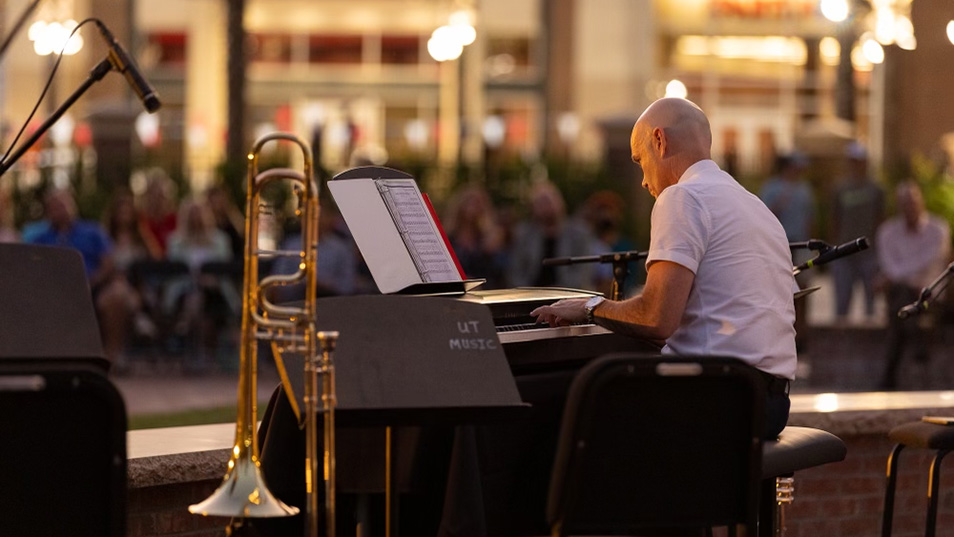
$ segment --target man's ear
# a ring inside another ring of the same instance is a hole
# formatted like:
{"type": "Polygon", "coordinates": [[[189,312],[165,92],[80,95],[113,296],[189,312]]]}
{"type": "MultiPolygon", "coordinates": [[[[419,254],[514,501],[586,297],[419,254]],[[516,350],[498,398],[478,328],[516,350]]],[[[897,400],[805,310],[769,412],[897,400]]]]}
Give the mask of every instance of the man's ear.
{"type": "Polygon", "coordinates": [[[667,147],[667,140],[665,131],[662,127],[658,127],[653,129],[651,142],[654,149],[660,157],[665,156],[667,147]]]}

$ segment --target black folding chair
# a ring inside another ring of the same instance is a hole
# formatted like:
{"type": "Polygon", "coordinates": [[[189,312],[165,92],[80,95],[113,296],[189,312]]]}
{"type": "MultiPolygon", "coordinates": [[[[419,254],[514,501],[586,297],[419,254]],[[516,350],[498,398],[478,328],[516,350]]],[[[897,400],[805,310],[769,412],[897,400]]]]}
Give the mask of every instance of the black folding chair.
{"type": "Polygon", "coordinates": [[[45,537],[56,535],[91,537],[124,537],[126,526],[126,414],[121,396],[107,378],[93,369],[37,360],[28,362],[0,360],[0,414],[4,439],[0,447],[0,534],[22,537],[45,537]]]}
{"type": "Polygon", "coordinates": [[[707,531],[713,527],[727,526],[732,536],[738,524],[745,527],[746,535],[757,535],[758,504],[761,469],[764,388],[755,370],[736,359],[709,357],[695,359],[629,355],[607,355],[584,367],[572,383],[566,406],[550,486],[547,517],[554,536],[577,535],[669,535],[674,531],[707,531]]]}

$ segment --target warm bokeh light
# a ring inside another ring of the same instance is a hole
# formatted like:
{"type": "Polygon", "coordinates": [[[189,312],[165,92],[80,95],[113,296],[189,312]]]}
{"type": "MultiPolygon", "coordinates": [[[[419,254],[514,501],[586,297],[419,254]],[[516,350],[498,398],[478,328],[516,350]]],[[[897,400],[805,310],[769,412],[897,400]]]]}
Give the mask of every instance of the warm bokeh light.
{"type": "Polygon", "coordinates": [[[952,20],[948,22],[946,29],[947,36],[949,40],[953,45],[954,43],[954,20],[952,20]]]}
{"type": "Polygon", "coordinates": [[[69,37],[78,24],[75,20],[69,19],[62,23],[56,22],[47,23],[43,21],[38,21],[31,25],[28,31],[28,38],[33,41],[35,52],[39,55],[44,56],[52,54],[58,54],[62,51],[63,55],[74,55],[82,49],[83,43],[82,35],[76,34],[69,37]]]}
{"type": "Polygon", "coordinates": [[[807,51],[803,39],[780,36],[723,36],[715,37],[695,35],[680,36],[676,42],[676,49],[679,54],[690,56],[715,56],[721,58],[736,60],[748,60],[790,63],[803,66],[807,57],[807,51]]]}
{"type": "Polygon", "coordinates": [[[833,22],[841,22],[847,19],[849,12],[849,3],[845,0],[821,0],[820,8],[824,17],[833,22]]]}
{"type": "Polygon", "coordinates": [[[674,79],[667,83],[665,93],[665,97],[673,97],[686,99],[688,93],[687,89],[684,83],[676,79],[674,79]]]}
{"type": "Polygon", "coordinates": [[[872,64],[879,64],[883,63],[885,56],[884,50],[880,43],[877,40],[868,38],[863,40],[861,45],[863,54],[868,61],[872,64]]]}
{"type": "Polygon", "coordinates": [[[474,27],[471,14],[466,11],[458,11],[449,16],[449,23],[456,33],[459,40],[463,46],[471,45],[476,39],[476,30],[474,27]]]}
{"type": "Polygon", "coordinates": [[[463,43],[459,40],[458,35],[451,26],[442,26],[435,29],[427,43],[427,48],[428,52],[435,61],[442,62],[457,59],[463,52],[463,43]]]}
{"type": "Polygon", "coordinates": [[[834,66],[838,65],[840,61],[841,46],[837,39],[833,37],[827,36],[820,40],[819,45],[819,49],[821,60],[825,65],[834,66]]]}

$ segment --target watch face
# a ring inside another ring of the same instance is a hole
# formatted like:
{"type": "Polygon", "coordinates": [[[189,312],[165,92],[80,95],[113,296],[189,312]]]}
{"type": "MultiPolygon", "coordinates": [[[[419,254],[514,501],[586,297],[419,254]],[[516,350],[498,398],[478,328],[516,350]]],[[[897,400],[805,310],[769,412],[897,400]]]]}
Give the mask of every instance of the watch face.
{"type": "Polygon", "coordinates": [[[585,304],[585,308],[588,312],[592,312],[593,309],[601,303],[603,302],[604,298],[600,296],[596,296],[587,300],[585,304]]]}

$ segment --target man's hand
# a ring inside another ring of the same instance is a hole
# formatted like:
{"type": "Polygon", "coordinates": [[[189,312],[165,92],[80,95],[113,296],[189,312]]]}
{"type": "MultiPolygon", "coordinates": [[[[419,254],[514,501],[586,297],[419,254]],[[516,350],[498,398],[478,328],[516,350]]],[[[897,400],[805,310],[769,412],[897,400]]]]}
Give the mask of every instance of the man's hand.
{"type": "Polygon", "coordinates": [[[547,323],[551,326],[567,326],[574,323],[583,323],[586,319],[586,313],[584,307],[588,299],[586,298],[562,299],[549,306],[542,306],[533,310],[530,314],[535,317],[537,323],[547,323]]]}

